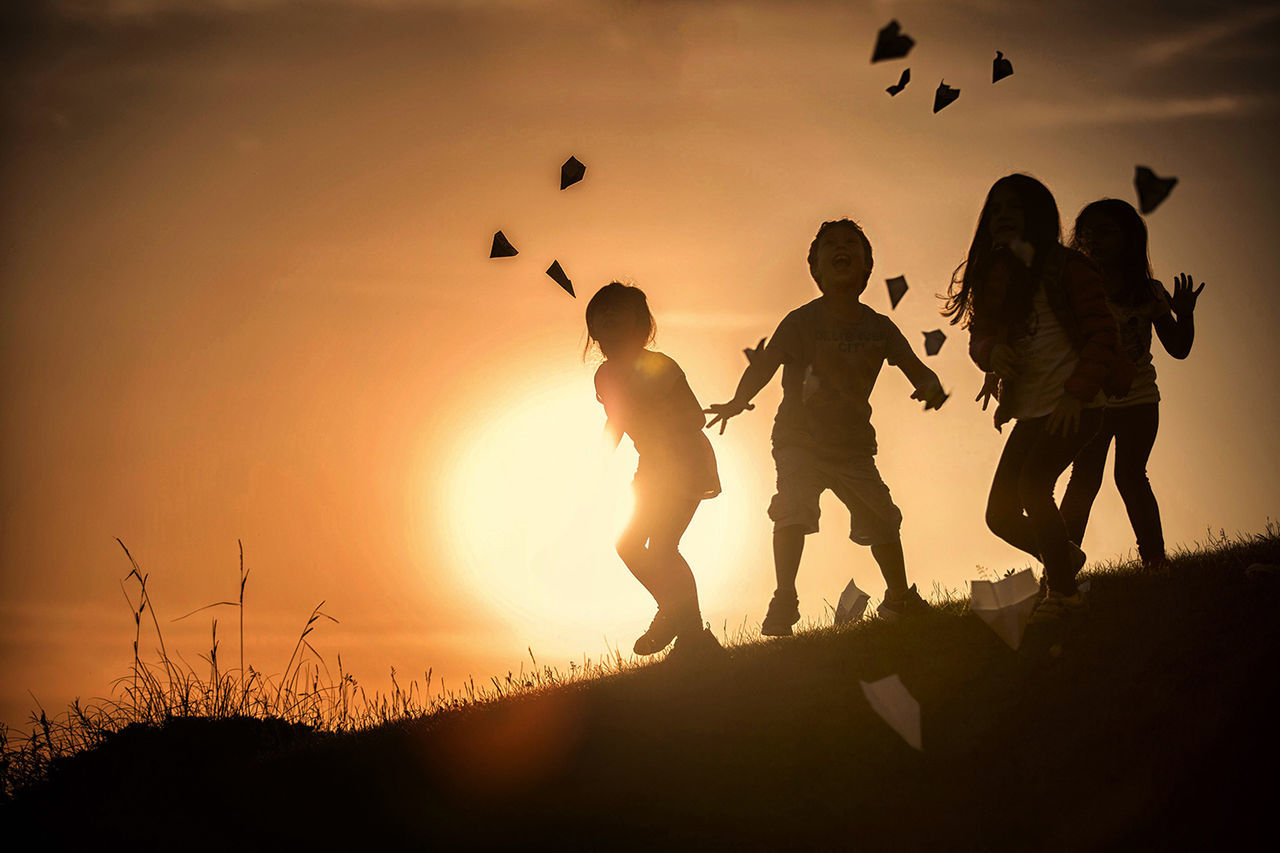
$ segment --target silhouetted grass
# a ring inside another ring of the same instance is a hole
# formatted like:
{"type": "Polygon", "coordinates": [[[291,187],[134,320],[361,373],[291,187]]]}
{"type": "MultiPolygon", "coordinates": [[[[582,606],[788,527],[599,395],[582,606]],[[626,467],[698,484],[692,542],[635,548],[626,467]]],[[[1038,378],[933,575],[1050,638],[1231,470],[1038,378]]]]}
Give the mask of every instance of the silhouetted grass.
{"type": "MultiPolygon", "coordinates": [[[[670,843],[757,847],[904,846],[998,849],[1181,846],[1212,837],[1216,820],[1257,837],[1263,798],[1246,776],[1280,757],[1271,725],[1280,652],[1280,583],[1268,572],[1246,580],[1247,565],[1280,562],[1280,532],[1271,522],[1259,536],[1212,533],[1196,548],[1172,553],[1173,575],[1155,578],[1127,559],[1092,565],[1091,613],[1054,658],[1013,654],[972,615],[959,592],[935,590],[936,615],[903,623],[810,624],[793,639],[761,641],[755,626],[723,627],[729,659],[707,666],[642,665],[618,653],[562,672],[531,659],[532,668],[429,696],[430,679],[369,697],[341,669],[330,679],[308,637],[324,615],[318,606],[307,620],[283,675],[268,679],[251,668],[221,671],[214,637],[204,674],[166,660],[146,667],[137,659],[119,700],[83,708],[78,704],[52,722],[40,713],[27,736],[5,741],[6,812],[44,841],[117,834],[119,817],[140,798],[150,803],[147,820],[119,838],[158,845],[208,810],[223,816],[220,834],[299,846],[343,839],[489,847],[536,841],[567,846],[652,847],[670,843]],[[858,684],[897,672],[924,709],[924,752],[912,751],[868,709],[858,684]],[[49,826],[61,812],[81,815],[75,826],[49,826]]],[[[131,563],[137,625],[150,607],[144,573],[131,563]]]]}

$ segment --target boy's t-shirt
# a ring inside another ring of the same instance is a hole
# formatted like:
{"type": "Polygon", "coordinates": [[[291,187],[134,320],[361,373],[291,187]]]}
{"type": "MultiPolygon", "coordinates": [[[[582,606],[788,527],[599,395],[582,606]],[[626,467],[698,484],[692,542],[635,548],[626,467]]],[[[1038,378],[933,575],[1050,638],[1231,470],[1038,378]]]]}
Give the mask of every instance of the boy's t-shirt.
{"type": "Polygon", "coordinates": [[[898,365],[913,353],[903,334],[889,318],[864,305],[856,322],[842,320],[829,311],[821,297],[791,312],[781,321],[766,349],[783,364],[783,398],[776,416],[772,437],[775,446],[802,445],[832,459],[876,454],[876,438],[871,422],[870,395],[883,363],[898,365]]]}

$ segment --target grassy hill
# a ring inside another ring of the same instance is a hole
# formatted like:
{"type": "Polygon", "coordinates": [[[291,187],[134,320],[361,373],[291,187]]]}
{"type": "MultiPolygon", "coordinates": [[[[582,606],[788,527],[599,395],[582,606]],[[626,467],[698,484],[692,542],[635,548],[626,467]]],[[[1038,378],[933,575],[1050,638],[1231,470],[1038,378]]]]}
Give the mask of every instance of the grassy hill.
{"type": "Polygon", "coordinates": [[[1012,652],[957,600],[940,606],[937,615],[893,626],[875,620],[733,647],[727,661],[703,667],[646,666],[604,677],[339,734],[271,719],[179,717],[160,725],[131,725],[86,751],[56,761],[43,780],[18,791],[3,807],[4,836],[56,847],[115,840],[137,849],[315,848],[393,843],[402,850],[444,847],[709,848],[1183,849],[1195,846],[1273,847],[1280,834],[1271,812],[1280,742],[1274,722],[1280,672],[1280,577],[1247,566],[1280,563],[1280,538],[1271,527],[1263,535],[1215,541],[1193,553],[1175,554],[1172,576],[1153,578],[1123,563],[1093,574],[1089,615],[1064,638],[1059,654],[1012,652]],[[896,672],[922,706],[923,752],[910,748],[869,707],[858,684],[896,672]]]}

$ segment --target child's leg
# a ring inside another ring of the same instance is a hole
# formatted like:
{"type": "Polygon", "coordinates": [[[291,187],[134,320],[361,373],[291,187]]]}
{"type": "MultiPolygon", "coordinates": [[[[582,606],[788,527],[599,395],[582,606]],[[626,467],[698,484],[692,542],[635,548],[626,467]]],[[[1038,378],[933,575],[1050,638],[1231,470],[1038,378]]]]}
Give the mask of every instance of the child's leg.
{"type": "Polygon", "coordinates": [[[871,546],[871,551],[884,577],[889,597],[899,598],[907,592],[908,587],[905,566],[905,560],[901,540],[890,543],[871,546]]]}
{"type": "Polygon", "coordinates": [[[1115,429],[1116,439],[1115,482],[1123,500],[1136,537],[1139,553],[1144,562],[1164,561],[1165,550],[1158,504],[1147,475],[1147,465],[1158,429],[1158,402],[1116,409],[1117,419],[1115,429]]]}
{"type": "Polygon", "coordinates": [[[634,507],[632,515],[616,543],[616,552],[633,575],[651,595],[661,609],[667,599],[661,567],[654,564],[647,546],[652,530],[657,523],[658,504],[651,491],[637,486],[634,490],[634,507]]]}
{"type": "Polygon", "coordinates": [[[1078,452],[1098,430],[1103,415],[1099,408],[1083,410],[1078,431],[1068,436],[1051,434],[1040,424],[1035,440],[1028,451],[1018,479],[1018,493],[1036,542],[1050,590],[1066,595],[1072,595],[1076,592],[1075,573],[1065,522],[1054,500],[1054,488],[1057,480],[1078,452]]]}
{"type": "Polygon", "coordinates": [[[1100,489],[1104,474],[1106,462],[1115,428],[1113,409],[1106,409],[1103,416],[1103,424],[1099,431],[1076,456],[1071,466],[1071,474],[1060,505],[1060,511],[1067,528],[1068,538],[1077,545],[1082,544],[1092,505],[1100,489]]]}
{"type": "Polygon", "coordinates": [[[796,597],[796,580],[803,550],[806,528],[802,525],[790,525],[774,529],[773,536],[773,551],[775,563],[776,584],[777,592],[792,597],[796,597]]]}
{"type": "Polygon", "coordinates": [[[652,572],[659,584],[665,600],[659,600],[659,605],[673,608],[679,619],[679,631],[701,630],[702,623],[695,579],[689,566],[679,551],[679,543],[700,502],[699,497],[673,499],[666,504],[665,510],[656,517],[649,541],[649,560],[652,572]]]}
{"type": "Polygon", "coordinates": [[[1006,542],[1038,559],[1040,555],[1039,543],[1029,519],[1023,514],[1023,505],[1018,492],[1019,478],[1024,465],[1038,438],[1045,418],[1017,420],[1003,449],[990,489],[986,511],[986,522],[991,531],[1006,542]]]}

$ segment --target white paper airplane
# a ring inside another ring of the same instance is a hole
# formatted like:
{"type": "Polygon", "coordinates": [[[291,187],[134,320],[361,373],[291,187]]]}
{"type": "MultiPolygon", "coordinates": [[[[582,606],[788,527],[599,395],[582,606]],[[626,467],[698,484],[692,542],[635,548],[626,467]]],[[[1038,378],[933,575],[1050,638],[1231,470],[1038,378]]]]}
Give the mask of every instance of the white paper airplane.
{"type": "Polygon", "coordinates": [[[859,620],[863,617],[869,600],[869,595],[857,587],[856,583],[852,579],[840,596],[835,612],[835,624],[842,624],[859,620]]]}
{"type": "Polygon", "coordinates": [[[976,614],[1012,649],[1018,649],[1024,634],[1028,621],[1041,593],[1039,583],[1030,569],[1025,569],[996,582],[981,581],[977,580],[971,582],[971,610],[976,614]]]}
{"type": "Polygon", "coordinates": [[[898,675],[894,674],[874,682],[859,682],[870,707],[912,747],[922,751],[921,720],[919,704],[906,689],[898,675]]]}

